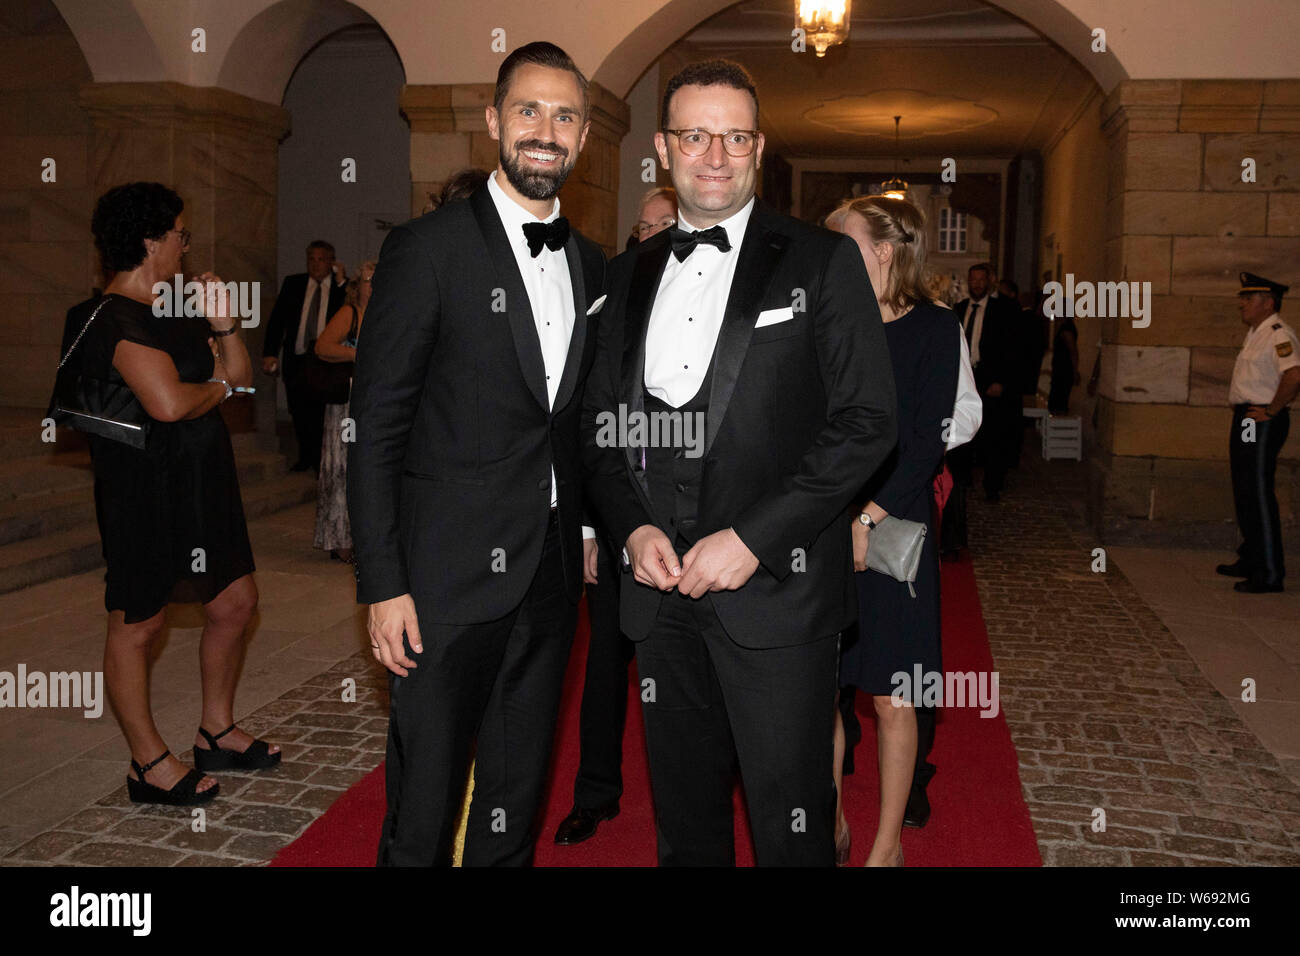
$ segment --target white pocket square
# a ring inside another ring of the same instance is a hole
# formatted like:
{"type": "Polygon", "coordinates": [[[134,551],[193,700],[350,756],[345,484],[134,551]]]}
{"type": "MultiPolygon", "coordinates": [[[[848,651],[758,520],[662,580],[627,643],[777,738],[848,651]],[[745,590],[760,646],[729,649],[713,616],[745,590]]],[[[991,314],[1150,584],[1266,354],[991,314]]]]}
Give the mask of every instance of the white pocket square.
{"type": "Polygon", "coordinates": [[[756,329],[791,320],[793,317],[793,311],[791,307],[784,307],[760,312],[754,327],[756,329]]]}
{"type": "Polygon", "coordinates": [[[607,297],[606,295],[601,295],[591,306],[585,313],[588,316],[595,314],[601,309],[607,297]]]}

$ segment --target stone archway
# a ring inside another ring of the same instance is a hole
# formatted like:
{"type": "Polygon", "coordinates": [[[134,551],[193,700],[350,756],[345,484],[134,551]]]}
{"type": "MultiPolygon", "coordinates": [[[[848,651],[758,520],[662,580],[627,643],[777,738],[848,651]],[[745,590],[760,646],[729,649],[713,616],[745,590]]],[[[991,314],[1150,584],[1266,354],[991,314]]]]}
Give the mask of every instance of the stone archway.
{"type": "Polygon", "coordinates": [[[308,53],[329,36],[347,27],[365,24],[381,26],[369,13],[346,0],[283,0],[251,17],[236,36],[222,62],[215,84],[258,100],[280,103],[291,76],[308,53]]]}
{"type": "MultiPolygon", "coordinates": [[[[635,28],[607,55],[593,74],[592,79],[621,97],[625,97],[637,80],[666,49],[701,23],[735,4],[735,0],[670,0],[635,28]]],[[[1116,53],[1096,54],[1091,52],[1091,27],[1085,24],[1059,0],[983,0],[989,5],[1016,17],[1060,47],[1091,73],[1103,91],[1108,93],[1129,75],[1116,53]]]]}

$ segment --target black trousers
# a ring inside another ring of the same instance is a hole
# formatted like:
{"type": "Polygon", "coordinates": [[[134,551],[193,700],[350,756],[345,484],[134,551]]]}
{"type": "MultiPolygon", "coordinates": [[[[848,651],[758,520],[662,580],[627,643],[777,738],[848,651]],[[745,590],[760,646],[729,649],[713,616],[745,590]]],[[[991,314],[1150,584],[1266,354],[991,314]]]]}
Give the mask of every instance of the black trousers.
{"type": "Polygon", "coordinates": [[[990,495],[1000,493],[1004,485],[1006,473],[1010,466],[1015,453],[1015,431],[1018,427],[1022,413],[1019,395],[1004,393],[996,397],[983,395],[983,414],[982,423],[974,441],[976,452],[983,467],[983,484],[985,492],[990,495]]]}
{"type": "Polygon", "coordinates": [[[304,356],[297,356],[290,348],[286,348],[282,365],[288,407],[293,424],[298,447],[298,460],[318,468],[321,456],[325,405],[312,395],[304,386],[302,379],[304,356]]]}
{"type": "Polygon", "coordinates": [[[574,787],[574,806],[585,809],[597,809],[619,800],[622,793],[622,742],[627,710],[629,664],[633,657],[635,645],[622,634],[619,621],[619,600],[621,548],[604,536],[599,536],[597,583],[586,587],[590,632],[580,716],[580,764],[574,787]]]}
{"type": "Polygon", "coordinates": [[[1248,405],[1234,406],[1234,414],[1229,443],[1229,456],[1236,518],[1243,541],[1237,552],[1250,573],[1250,581],[1270,585],[1282,584],[1285,572],[1280,516],[1275,491],[1275,473],[1278,456],[1289,432],[1289,411],[1285,409],[1275,418],[1255,422],[1254,441],[1243,441],[1243,421],[1248,405]]]}
{"type": "Polygon", "coordinates": [[[695,601],[672,592],[665,596],[655,626],[636,650],[656,818],[660,866],[734,866],[735,859],[732,791],[737,765],[742,779],[758,865],[831,866],[834,859],[833,721],[839,650],[838,634],[793,647],[757,650],[739,647],[725,632],[708,597],[695,601]]]}
{"type": "Polygon", "coordinates": [[[474,738],[475,782],[463,854],[464,866],[531,864],[563,680],[576,622],[576,607],[565,597],[557,520],[553,511],[538,571],[521,605],[500,620],[463,626],[433,624],[435,608],[416,598],[424,654],[406,653],[420,665],[405,677],[390,675],[390,714],[386,773],[387,807],[378,854],[378,866],[449,866],[474,738]]]}
{"type": "Polygon", "coordinates": [[[943,509],[940,534],[940,551],[947,553],[955,553],[968,546],[967,495],[973,483],[972,477],[974,448],[973,443],[969,442],[947,452],[946,460],[953,479],[953,487],[943,509]]]}

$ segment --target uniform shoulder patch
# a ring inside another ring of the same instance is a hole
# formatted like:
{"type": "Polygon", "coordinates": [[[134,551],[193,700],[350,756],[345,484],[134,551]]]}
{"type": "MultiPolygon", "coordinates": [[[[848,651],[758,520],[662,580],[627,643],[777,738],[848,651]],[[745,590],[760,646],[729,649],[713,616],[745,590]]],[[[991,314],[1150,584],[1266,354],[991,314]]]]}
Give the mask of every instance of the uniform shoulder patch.
{"type": "Polygon", "coordinates": [[[1289,340],[1275,345],[1275,349],[1279,357],[1287,357],[1291,355],[1293,351],[1292,343],[1289,340]]]}

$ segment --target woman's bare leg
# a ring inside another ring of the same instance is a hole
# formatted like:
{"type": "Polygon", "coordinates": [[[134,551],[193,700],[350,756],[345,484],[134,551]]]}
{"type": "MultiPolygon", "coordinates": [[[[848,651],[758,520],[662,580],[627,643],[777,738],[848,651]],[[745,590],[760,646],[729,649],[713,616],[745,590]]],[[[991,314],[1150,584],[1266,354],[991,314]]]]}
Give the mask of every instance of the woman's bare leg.
{"type": "MultiPolygon", "coordinates": [[[[122,610],[110,612],[104,659],[104,674],[108,695],[135,762],[143,767],[169,749],[157,729],[151,711],[149,682],[152,650],[163,631],[165,609],[146,620],[127,624],[122,610]]],[[[146,782],[167,790],[187,774],[190,769],[173,755],[145,773],[146,782]]],[[[197,788],[201,793],[217,783],[213,778],[205,776],[197,788]]]]}
{"type": "MultiPolygon", "coordinates": [[[[245,645],[245,632],[258,600],[258,592],[251,575],[246,575],[233,582],[211,601],[204,605],[207,620],[201,637],[200,660],[203,696],[201,726],[214,735],[233,723],[234,698],[245,645]]],[[[219,746],[223,749],[243,752],[254,740],[252,736],[237,728],[220,739],[219,746]]],[[[195,748],[209,749],[208,743],[196,731],[195,748]]],[[[271,746],[270,753],[278,752],[278,746],[271,746]]]]}
{"type": "Polygon", "coordinates": [[[881,806],[877,832],[866,866],[894,866],[901,849],[901,833],[906,804],[914,771],[917,743],[917,729],[915,711],[911,706],[895,706],[891,696],[874,696],[873,701],[877,718],[878,750],[881,806]]]}

